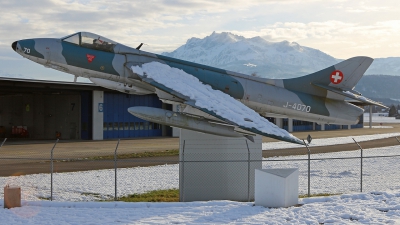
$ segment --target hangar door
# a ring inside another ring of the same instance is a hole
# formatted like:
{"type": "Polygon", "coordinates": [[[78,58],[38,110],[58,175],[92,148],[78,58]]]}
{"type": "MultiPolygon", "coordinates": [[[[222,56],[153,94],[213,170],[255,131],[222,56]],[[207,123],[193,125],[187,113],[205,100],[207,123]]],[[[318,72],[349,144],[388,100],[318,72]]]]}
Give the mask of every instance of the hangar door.
{"type": "Polygon", "coordinates": [[[146,121],[138,118],[130,114],[127,110],[129,107],[136,106],[146,106],[158,108],[162,108],[162,103],[156,95],[130,95],[119,93],[104,92],[104,96],[103,117],[104,115],[103,131],[104,139],[117,138],[142,137],[149,137],[162,136],[162,125],[146,121]]]}
{"type": "Polygon", "coordinates": [[[5,131],[4,136],[14,138],[47,139],[56,139],[58,133],[61,139],[80,139],[80,117],[81,99],[79,93],[75,94],[45,94],[37,93],[35,94],[20,94],[0,96],[0,125],[5,131]],[[15,127],[22,127],[26,132],[21,135],[21,129],[16,130],[15,127]]]}

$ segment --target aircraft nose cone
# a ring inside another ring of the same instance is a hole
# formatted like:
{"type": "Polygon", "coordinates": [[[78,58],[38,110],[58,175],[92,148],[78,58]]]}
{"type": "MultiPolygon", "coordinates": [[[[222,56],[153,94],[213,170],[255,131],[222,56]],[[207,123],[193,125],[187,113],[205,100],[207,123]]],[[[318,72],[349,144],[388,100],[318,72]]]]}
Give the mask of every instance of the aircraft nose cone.
{"type": "Polygon", "coordinates": [[[142,107],[130,107],[129,109],[128,107],[128,112],[136,116],[136,115],[140,115],[143,114],[143,110],[142,107]]]}
{"type": "Polygon", "coordinates": [[[16,41],[12,43],[12,48],[15,52],[16,51],[17,41],[16,41]]]}

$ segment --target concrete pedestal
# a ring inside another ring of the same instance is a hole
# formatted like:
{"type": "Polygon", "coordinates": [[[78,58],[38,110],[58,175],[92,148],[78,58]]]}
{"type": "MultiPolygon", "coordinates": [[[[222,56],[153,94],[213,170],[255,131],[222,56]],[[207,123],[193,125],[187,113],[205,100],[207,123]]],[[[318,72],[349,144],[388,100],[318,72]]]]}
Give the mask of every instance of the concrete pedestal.
{"type": "Polygon", "coordinates": [[[298,180],[299,174],[298,169],[262,169],[264,170],[257,169],[255,172],[255,205],[267,207],[286,207],[293,206],[298,204],[298,180]]]}
{"type": "Polygon", "coordinates": [[[205,134],[193,131],[181,129],[180,138],[180,177],[179,181],[180,189],[180,201],[197,201],[220,200],[247,201],[252,201],[254,198],[254,170],[262,168],[262,140],[260,136],[254,136],[254,143],[245,138],[231,138],[205,134]],[[255,162],[248,162],[251,160],[259,160],[255,162]]]}
{"type": "Polygon", "coordinates": [[[20,187],[12,186],[5,186],[4,189],[4,208],[8,208],[21,207],[21,189],[20,187]]]}

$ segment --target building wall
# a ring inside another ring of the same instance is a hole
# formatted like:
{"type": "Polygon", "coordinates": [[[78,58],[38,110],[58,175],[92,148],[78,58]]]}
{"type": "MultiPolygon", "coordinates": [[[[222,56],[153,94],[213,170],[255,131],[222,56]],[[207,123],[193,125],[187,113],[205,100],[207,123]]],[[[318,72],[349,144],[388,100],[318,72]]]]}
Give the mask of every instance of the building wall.
{"type": "Polygon", "coordinates": [[[0,126],[5,127],[5,137],[22,137],[19,135],[12,134],[12,126],[26,126],[28,133],[27,138],[42,139],[56,139],[56,132],[60,132],[62,139],[80,139],[80,123],[81,105],[79,93],[75,94],[63,95],[58,94],[48,95],[38,93],[36,94],[24,94],[0,96],[0,126]]]}
{"type": "Polygon", "coordinates": [[[134,106],[146,106],[158,108],[162,108],[162,103],[156,95],[129,95],[120,93],[108,92],[104,92],[104,109],[103,116],[104,114],[103,129],[104,139],[138,137],[147,137],[162,136],[162,126],[154,123],[143,120],[134,116],[127,111],[128,108],[134,106]]]}
{"type": "Polygon", "coordinates": [[[102,91],[93,91],[92,102],[92,139],[95,140],[103,140],[103,133],[104,107],[104,92],[102,91]]]}
{"type": "Polygon", "coordinates": [[[91,91],[81,91],[81,139],[86,140],[91,140],[93,137],[93,117],[92,113],[93,109],[92,103],[93,99],[93,92],[91,91]]]}

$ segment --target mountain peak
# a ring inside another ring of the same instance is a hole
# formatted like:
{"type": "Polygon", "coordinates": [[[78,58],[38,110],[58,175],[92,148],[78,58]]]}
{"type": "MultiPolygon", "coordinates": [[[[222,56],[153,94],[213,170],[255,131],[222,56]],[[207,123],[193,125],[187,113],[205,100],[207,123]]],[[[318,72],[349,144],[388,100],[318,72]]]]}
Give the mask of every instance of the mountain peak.
{"type": "Polygon", "coordinates": [[[171,53],[163,53],[163,55],[207,65],[247,74],[251,74],[255,72],[262,77],[280,77],[285,78],[308,74],[320,70],[337,63],[336,59],[318,50],[302,46],[295,42],[284,41],[278,42],[270,42],[261,37],[248,38],[228,32],[224,32],[218,33],[214,31],[210,35],[203,38],[190,38],[185,45],[183,45],[171,53]]]}
{"type": "Polygon", "coordinates": [[[225,32],[217,33],[214,31],[213,30],[212,34],[204,38],[204,40],[219,42],[232,43],[246,39],[242,36],[236,35],[232,33],[228,32],[225,32]]]}

